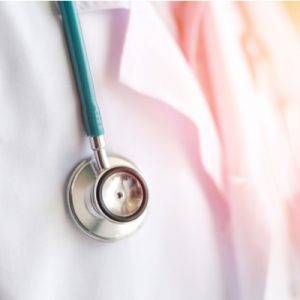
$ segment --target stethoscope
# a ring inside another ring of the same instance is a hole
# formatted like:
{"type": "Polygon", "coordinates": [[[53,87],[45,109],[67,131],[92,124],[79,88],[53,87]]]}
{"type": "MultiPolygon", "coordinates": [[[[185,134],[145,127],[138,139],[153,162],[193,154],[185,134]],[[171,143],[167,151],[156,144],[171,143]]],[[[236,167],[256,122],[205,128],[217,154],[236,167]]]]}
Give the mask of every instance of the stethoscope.
{"type": "Polygon", "coordinates": [[[63,24],[81,105],[82,115],[86,132],[89,137],[94,156],[90,159],[82,161],[71,174],[67,190],[67,199],[69,211],[76,225],[85,233],[91,237],[103,241],[115,241],[126,237],[136,231],[141,225],[145,217],[148,203],[148,190],[145,181],[134,164],[119,156],[107,156],[104,139],[101,117],[94,90],[78,16],[75,4],[71,1],[62,1],[58,3],[63,24]]]}

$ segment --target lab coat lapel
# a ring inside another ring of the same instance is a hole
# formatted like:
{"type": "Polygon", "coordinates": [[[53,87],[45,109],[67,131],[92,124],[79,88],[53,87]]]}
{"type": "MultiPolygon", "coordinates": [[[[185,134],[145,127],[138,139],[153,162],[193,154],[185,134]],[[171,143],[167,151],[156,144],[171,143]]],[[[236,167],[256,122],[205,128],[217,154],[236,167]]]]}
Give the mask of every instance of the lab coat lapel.
{"type": "MultiPolygon", "coordinates": [[[[200,151],[199,155],[206,171],[213,179],[216,184],[220,189],[222,185],[221,178],[221,152],[219,139],[212,116],[205,98],[202,91],[178,46],[151,4],[147,2],[132,2],[131,7],[128,24],[119,71],[119,81],[136,91],[140,93],[159,100],[169,105],[194,122],[198,130],[198,140],[200,151]]],[[[185,134],[192,134],[188,132],[185,134]]]]}

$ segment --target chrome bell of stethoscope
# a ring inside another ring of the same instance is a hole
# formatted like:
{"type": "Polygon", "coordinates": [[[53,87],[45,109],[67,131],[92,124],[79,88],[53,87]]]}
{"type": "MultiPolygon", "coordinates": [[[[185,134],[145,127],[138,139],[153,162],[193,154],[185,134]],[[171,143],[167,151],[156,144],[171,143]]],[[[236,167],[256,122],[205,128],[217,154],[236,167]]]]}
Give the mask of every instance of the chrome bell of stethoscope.
{"type": "Polygon", "coordinates": [[[106,152],[100,113],[96,100],[86,54],[75,4],[70,1],[63,1],[58,3],[64,28],[78,90],[80,98],[84,123],[94,154],[93,158],[81,162],[72,173],[69,180],[67,196],[68,205],[71,216],[80,229],[92,238],[103,241],[114,241],[127,237],[138,229],[144,221],[148,204],[148,190],[145,181],[133,163],[121,157],[115,156],[107,156],[106,152]]]}

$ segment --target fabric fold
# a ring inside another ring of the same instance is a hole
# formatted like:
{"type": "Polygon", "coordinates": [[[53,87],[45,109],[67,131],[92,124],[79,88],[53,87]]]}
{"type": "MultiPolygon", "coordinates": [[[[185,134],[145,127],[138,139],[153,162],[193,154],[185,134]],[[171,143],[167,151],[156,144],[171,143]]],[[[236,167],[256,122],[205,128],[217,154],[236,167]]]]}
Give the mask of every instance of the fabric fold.
{"type": "MultiPolygon", "coordinates": [[[[214,122],[202,91],[197,82],[178,46],[150,3],[144,2],[145,3],[132,2],[129,20],[119,73],[119,78],[122,83],[139,92],[148,96],[161,100],[177,110],[193,121],[196,125],[198,129],[198,137],[200,146],[201,158],[207,171],[216,183],[219,189],[222,190],[222,159],[221,146],[214,122]]],[[[190,134],[188,131],[184,134],[190,134]]]]}

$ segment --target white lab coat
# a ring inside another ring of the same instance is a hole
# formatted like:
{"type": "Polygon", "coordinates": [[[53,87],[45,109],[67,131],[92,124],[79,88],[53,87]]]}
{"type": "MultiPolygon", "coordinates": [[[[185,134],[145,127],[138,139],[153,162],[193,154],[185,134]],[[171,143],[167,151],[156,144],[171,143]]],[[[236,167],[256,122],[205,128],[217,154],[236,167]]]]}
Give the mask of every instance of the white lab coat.
{"type": "Polygon", "coordinates": [[[299,298],[299,186],[299,90],[299,40],[279,3],[257,4],[211,3],[200,6],[186,4],[187,14],[181,13],[187,32],[179,32],[168,4],[143,2],[87,2],[78,4],[81,21],[97,95],[103,118],[108,151],[129,158],[141,169],[149,185],[150,209],[145,225],[131,238],[112,244],[102,244],[89,238],[76,228],[69,216],[66,206],[66,187],[69,175],[77,163],[92,154],[82,126],[80,107],[58,11],[54,3],[0,3],[0,296],[0,300],[80,300],[84,299],[131,300],[220,300],[290,300],[299,298]],[[203,67],[197,42],[206,54],[205,62],[209,70],[213,98],[208,97],[198,72],[203,67]],[[180,48],[180,33],[191,37],[180,48]],[[270,53],[267,61],[259,40],[270,53]],[[269,34],[273,29],[277,35],[269,34]]]}
{"type": "Polygon", "coordinates": [[[234,280],[234,272],[225,267],[228,249],[226,239],[226,222],[220,225],[212,216],[216,207],[222,210],[219,140],[204,96],[179,48],[164,23],[149,3],[113,4],[101,4],[108,10],[86,9],[93,4],[80,7],[82,23],[97,95],[104,122],[108,151],[122,155],[134,161],[142,171],[149,185],[151,206],[146,223],[134,236],[115,244],[102,244],[87,237],[73,225],[66,208],[66,185],[70,172],[79,161],[90,156],[91,152],[81,123],[80,108],[62,29],[54,3],[0,3],[0,183],[0,300],[80,300],[84,299],[135,300],[229,299],[228,281],[234,280]],[[207,194],[215,196],[212,206],[207,200],[207,194]],[[111,9],[120,4],[123,8],[111,9]],[[221,233],[217,231],[221,227],[225,230],[221,233]]]}

